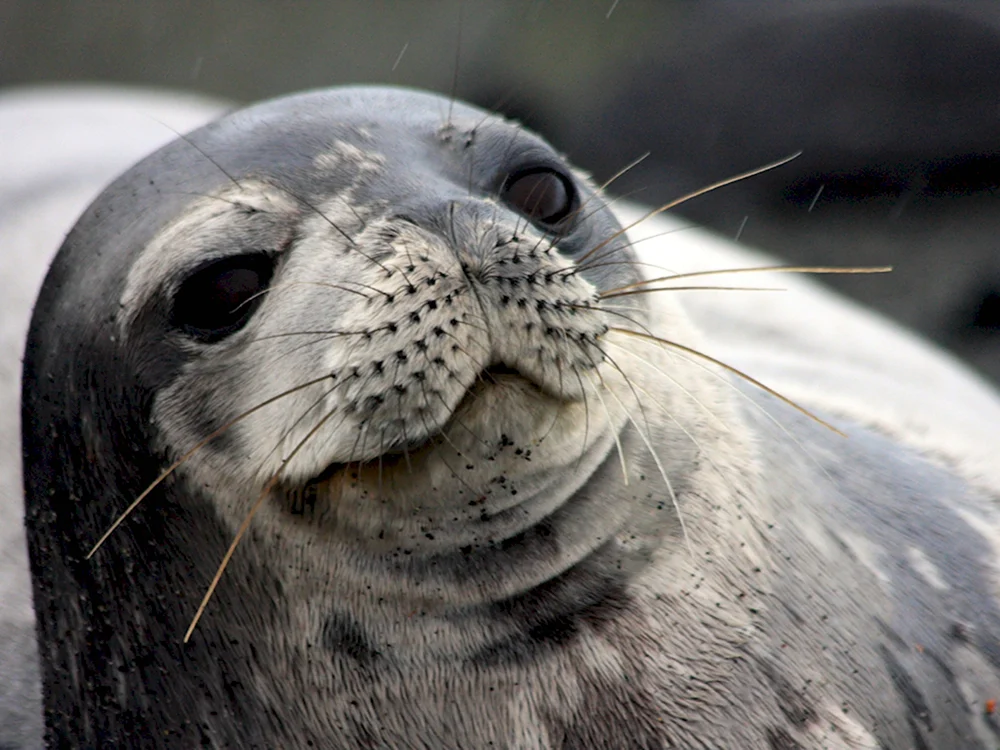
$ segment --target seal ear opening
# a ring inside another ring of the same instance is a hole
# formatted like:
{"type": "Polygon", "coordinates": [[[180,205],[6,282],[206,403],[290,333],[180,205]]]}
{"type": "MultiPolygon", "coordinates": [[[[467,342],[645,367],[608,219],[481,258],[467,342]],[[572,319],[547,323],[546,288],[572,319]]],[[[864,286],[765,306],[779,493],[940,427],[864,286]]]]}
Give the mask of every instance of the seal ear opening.
{"type": "Polygon", "coordinates": [[[231,257],[212,262],[197,269],[184,280],[174,298],[170,322],[188,335],[204,343],[217,342],[243,328],[259,306],[273,276],[274,262],[271,257],[263,253],[231,257]]]}

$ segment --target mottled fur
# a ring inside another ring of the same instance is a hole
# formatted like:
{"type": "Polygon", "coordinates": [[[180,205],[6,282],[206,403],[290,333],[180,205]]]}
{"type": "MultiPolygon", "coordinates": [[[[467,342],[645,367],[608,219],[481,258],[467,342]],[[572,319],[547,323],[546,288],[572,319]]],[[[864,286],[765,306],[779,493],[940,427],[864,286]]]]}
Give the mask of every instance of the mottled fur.
{"type": "Polygon", "coordinates": [[[570,232],[548,234],[505,205],[498,194],[505,176],[529,166],[563,164],[542,140],[492,116],[424,94],[390,89],[342,89],[283,99],[238,113],[168,146],[110,186],[71,233],[45,281],[29,336],[23,408],[27,519],[49,741],[54,746],[532,748],[987,748],[999,735],[982,701],[1000,693],[996,480],[976,446],[951,435],[995,434],[996,399],[938,356],[806,285],[789,312],[744,296],[738,313],[715,291],[690,307],[704,338],[688,323],[676,291],[602,299],[602,294],[687,263],[703,270],[746,261],[699,234],[663,236],[673,225],[656,219],[640,228],[656,238],[630,246],[598,192],[578,178],[582,209],[570,232]],[[200,343],[171,325],[170,304],[183,279],[207,260],[248,251],[276,254],[275,278],[246,328],[218,343],[200,343]],[[863,331],[976,407],[914,428],[889,398],[872,404],[864,384],[901,374],[877,363],[859,335],[852,350],[856,390],[840,399],[822,359],[796,344],[808,312],[821,311],[816,340],[863,331]],[[685,353],[647,338],[649,333],[741,363],[741,348],[753,326],[765,373],[847,433],[847,439],[685,353]],[[280,478],[254,519],[189,644],[178,642],[233,535],[273,476],[280,478]],[[84,555],[102,531],[171,461],[229,422],[225,436],[191,456],[88,561],[84,555]]]}

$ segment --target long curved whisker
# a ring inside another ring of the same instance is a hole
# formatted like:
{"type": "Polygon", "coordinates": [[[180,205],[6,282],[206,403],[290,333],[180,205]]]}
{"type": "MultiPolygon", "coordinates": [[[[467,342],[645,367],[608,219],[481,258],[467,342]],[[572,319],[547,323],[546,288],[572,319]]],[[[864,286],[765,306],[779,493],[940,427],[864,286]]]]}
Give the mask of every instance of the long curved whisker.
{"type": "Polygon", "coordinates": [[[609,308],[577,303],[568,303],[564,302],[561,306],[575,309],[591,311],[598,310],[602,312],[612,312],[620,313],[629,312],[639,314],[644,314],[648,313],[648,309],[644,307],[640,306],[620,304],[615,304],[613,310],[609,308]]]}
{"type": "MultiPolygon", "coordinates": [[[[705,451],[699,442],[680,420],[676,418],[666,406],[653,394],[648,390],[635,383],[635,388],[640,391],[660,409],[662,413],[670,419],[688,438],[704,457],[723,478],[726,478],[714,463],[709,452],[705,451]]],[[[715,415],[711,415],[719,424],[723,424],[715,415]]],[[[682,388],[688,397],[692,395],[689,392],[682,388]]],[[[728,427],[725,427],[725,431],[730,431],[728,427]]],[[[694,399],[700,405],[704,406],[695,399],[694,399]]],[[[626,351],[625,347],[619,347],[626,351]]],[[[674,380],[674,385],[678,385],[674,380]]]]}
{"type": "Polygon", "coordinates": [[[625,308],[617,308],[589,306],[585,304],[568,303],[564,306],[591,311],[597,310],[606,315],[618,317],[623,319],[629,323],[647,332],[650,336],[654,336],[649,327],[640,321],[625,313],[625,308]]]}
{"type": "Polygon", "coordinates": [[[220,581],[223,574],[240,542],[247,531],[253,518],[280,478],[282,470],[288,463],[325,424],[334,412],[330,412],[322,418],[318,422],[281,462],[281,466],[276,470],[245,517],[221,562],[183,638],[183,643],[187,643],[202,616],[220,581]]]}
{"type": "Polygon", "coordinates": [[[713,183],[660,206],[651,210],[641,217],[596,245],[576,262],[582,263],[595,252],[606,246],[635,227],[651,218],[697,197],[730,184],[744,180],[779,167],[797,158],[803,152],[799,151],[787,157],[743,173],[713,183]]]}
{"type": "MultiPolygon", "coordinates": [[[[596,348],[600,351],[605,361],[609,363],[621,376],[635,398],[645,424],[648,431],[649,427],[649,421],[642,402],[637,393],[631,380],[626,373],[610,355],[602,348],[595,344],[596,348]]],[[[597,372],[597,363],[593,362],[588,353],[584,350],[585,355],[589,359],[597,372]]]]}
{"type": "MultiPolygon", "coordinates": [[[[323,393],[311,404],[304,410],[294,422],[286,428],[275,443],[271,450],[266,454],[264,458],[268,458],[280,449],[281,444],[291,435],[293,429],[299,426],[308,415],[315,409],[323,403],[326,398],[347,381],[342,380],[323,393]]],[[[323,419],[328,419],[335,411],[334,409],[323,419]]]]}
{"type": "Polygon", "coordinates": [[[619,404],[625,413],[628,420],[633,426],[649,452],[655,463],[665,484],[673,506],[677,515],[682,534],[690,555],[695,558],[694,548],[691,542],[676,493],[665,469],[653,445],[649,435],[641,429],[635,419],[615,392],[609,389],[609,393],[619,404]]]}
{"type": "MultiPolygon", "coordinates": [[[[625,459],[625,454],[621,442],[619,430],[613,428],[611,431],[618,455],[623,477],[623,485],[629,486],[629,477],[627,465],[625,459]]],[[[591,380],[590,384],[603,407],[608,418],[609,423],[613,423],[611,411],[606,402],[601,394],[601,389],[591,380]]]]}
{"type": "Polygon", "coordinates": [[[640,164],[651,155],[651,152],[646,152],[632,161],[622,168],[606,181],[600,185],[600,190],[603,191],[607,189],[613,183],[640,164]]]}
{"type": "Polygon", "coordinates": [[[626,413],[627,417],[646,446],[657,467],[666,486],[673,505],[675,509],[685,542],[693,559],[695,554],[686,526],[676,493],[665,469],[648,435],[642,430],[614,392],[610,392],[612,397],[621,404],[626,413]]]}
{"type": "Polygon", "coordinates": [[[611,260],[589,263],[585,267],[577,266],[572,266],[567,269],[561,270],[553,273],[553,276],[561,275],[566,276],[577,274],[582,270],[591,270],[600,268],[620,266],[656,268],[661,271],[669,270],[664,266],[659,265],[637,260],[625,259],[619,257],[611,260]]]}
{"type": "Polygon", "coordinates": [[[258,298],[281,291],[285,291],[293,287],[310,285],[324,287],[355,294],[369,301],[370,297],[357,290],[337,284],[326,282],[297,280],[282,282],[273,286],[268,287],[257,292],[238,304],[232,311],[235,312],[248,305],[258,298]]]}
{"type": "Polygon", "coordinates": [[[327,380],[332,375],[325,375],[296,386],[259,403],[228,422],[197,443],[165,469],[116,519],[98,540],[84,558],[89,559],[95,554],[111,535],[128,517],[148,495],[177,469],[200,450],[214,440],[219,437],[240,421],[271,404],[294,393],[327,380]]]}
{"type": "Polygon", "coordinates": [[[583,439],[581,443],[582,448],[576,462],[574,471],[578,471],[585,454],[589,433],[590,414],[589,403],[586,393],[586,388],[581,374],[578,368],[574,367],[573,371],[580,386],[581,393],[583,396],[584,418],[584,430],[583,439]]]}
{"type": "Polygon", "coordinates": [[[329,329],[305,330],[293,331],[257,336],[252,339],[252,342],[257,342],[296,336],[315,335],[327,337],[322,340],[331,340],[334,338],[354,336],[365,336],[382,331],[389,330],[388,326],[382,326],[375,329],[356,331],[349,331],[329,329]]]}
{"type": "MultiPolygon", "coordinates": [[[[475,488],[468,484],[438,451],[442,443],[447,443],[455,452],[460,457],[466,456],[462,451],[450,438],[443,429],[435,433],[428,424],[425,417],[422,412],[418,412],[427,435],[434,435],[439,442],[435,448],[435,452],[437,452],[437,460],[440,460],[456,480],[466,488],[473,497],[477,494],[475,488]]],[[[480,441],[483,445],[488,445],[486,441],[480,436],[476,435],[471,428],[457,420],[453,420],[452,424],[460,426],[476,439],[480,441]]]]}
{"type": "Polygon", "coordinates": [[[600,300],[614,299],[614,298],[658,292],[679,291],[750,291],[754,292],[767,291],[778,292],[787,291],[787,289],[771,287],[739,287],[717,286],[680,286],[676,287],[663,287],[630,289],[623,291],[604,292],[599,295],[600,300]]]}
{"type": "MultiPolygon", "coordinates": [[[[463,428],[472,438],[489,448],[488,442],[465,423],[455,417],[453,411],[453,406],[448,404],[441,392],[436,389],[430,389],[448,412],[453,413],[449,421],[454,426],[463,428]]],[[[425,402],[429,403],[431,399],[429,395],[427,386],[424,380],[419,381],[424,396],[425,402]]],[[[421,351],[430,366],[435,364],[426,351],[421,351]]],[[[428,435],[432,435],[435,431],[429,430],[425,419],[421,417],[428,435]]],[[[444,364],[445,369],[451,377],[457,378],[457,375],[444,364]]],[[[475,361],[468,352],[460,349],[470,360],[475,361]]],[[[449,444],[461,455],[461,451],[449,440],[449,444]]],[[[483,373],[479,373],[476,377],[481,377],[483,373]]],[[[491,378],[492,382],[496,384],[496,380],[491,378]]],[[[407,464],[410,461],[407,456],[407,464]]],[[[448,439],[441,434],[442,438],[448,439]]]]}
{"type": "MultiPolygon", "coordinates": [[[[802,453],[833,485],[835,482],[826,467],[821,464],[798,438],[793,434],[773,415],[765,408],[742,391],[733,383],[716,371],[712,370],[709,366],[678,351],[670,353],[712,375],[723,385],[731,390],[746,403],[762,415],[796,445],[802,453]]],[[[662,346],[660,342],[646,341],[650,345],[662,346]]]]}
{"type": "MultiPolygon", "coordinates": [[[[303,197],[275,183],[268,181],[268,185],[290,197],[294,201],[308,208],[325,221],[332,228],[347,240],[355,251],[361,253],[366,259],[386,272],[387,276],[391,276],[393,272],[378,260],[363,252],[353,238],[317,207],[303,197]]],[[[210,163],[214,166],[237,187],[242,188],[242,184],[215,159],[199,146],[188,136],[170,128],[176,133],[178,137],[198,152],[210,163]]],[[[363,220],[347,200],[343,201],[359,221],[364,224],[363,220]]],[[[405,279],[407,275],[401,271],[405,279]]]]}
{"type": "MultiPolygon", "coordinates": [[[[593,192],[576,208],[565,217],[564,221],[585,221],[602,209],[607,209],[617,203],[632,196],[636,191],[610,197],[606,196],[603,191],[609,184],[646,158],[649,154],[647,153],[622,170],[611,178],[597,190],[593,192]],[[598,205],[591,211],[584,213],[585,209],[595,201],[598,205]]],[[[545,241],[550,245],[545,252],[552,248],[559,235],[557,230],[547,230],[539,237],[534,246],[533,250],[537,251],[545,241]]]]}
{"type": "MultiPolygon", "coordinates": [[[[621,264],[643,265],[651,267],[658,267],[662,270],[668,270],[664,267],[658,266],[645,262],[634,260],[622,260],[617,253],[617,248],[609,247],[595,257],[590,257],[584,262],[580,261],[570,268],[563,272],[569,275],[575,274],[585,270],[601,267],[606,264],[610,265],[621,264]],[[607,262],[608,257],[615,259],[607,262]]],[[[673,234],[698,229],[697,225],[691,225],[675,227],[663,231],[634,239],[629,238],[629,246],[633,248],[640,244],[673,234]]],[[[589,250],[586,255],[590,255],[589,250]]]]}
{"type": "MultiPolygon", "coordinates": [[[[548,437],[555,428],[559,420],[563,415],[562,409],[555,409],[552,419],[548,426],[537,439],[536,444],[541,445],[548,437]]],[[[558,379],[557,392],[563,392],[563,380],[564,374],[561,359],[557,357],[556,364],[558,372],[558,379]]]]}
{"type": "Polygon", "coordinates": [[[834,274],[863,274],[886,273],[893,271],[893,266],[851,267],[810,266],[764,266],[759,267],[723,269],[675,274],[656,278],[642,280],[614,289],[606,290],[605,294],[616,293],[651,284],[700,277],[719,275],[751,273],[771,273],[834,274]]]}
{"type": "Polygon", "coordinates": [[[620,349],[623,353],[633,357],[640,363],[645,365],[661,376],[669,380],[673,385],[679,389],[693,402],[700,407],[703,412],[721,429],[726,432],[730,431],[729,426],[723,421],[705,404],[687,388],[681,384],[678,380],[646,358],[640,356],[627,347],[617,344],[611,340],[607,340],[605,343],[610,346],[620,349]]]}
{"type": "Polygon", "coordinates": [[[629,330],[624,328],[612,327],[611,330],[648,340],[653,341],[665,346],[681,351],[711,363],[736,375],[747,382],[790,406],[807,417],[838,435],[846,438],[845,433],[807,409],[779,392],[735,367],[702,352],[674,341],[642,332],[629,330]]]}
{"type": "MultiPolygon", "coordinates": [[[[642,431],[630,415],[629,420],[643,441],[655,463],[666,486],[672,504],[675,510],[685,543],[692,558],[695,559],[695,552],[686,525],[676,492],[662,463],[652,444],[651,435],[642,431]]],[[[707,460],[710,465],[725,479],[725,477],[712,460],[710,454],[703,449],[697,440],[672,414],[654,399],[665,415],[675,423],[707,460]]],[[[612,393],[613,397],[621,403],[616,395],[612,393]]]]}

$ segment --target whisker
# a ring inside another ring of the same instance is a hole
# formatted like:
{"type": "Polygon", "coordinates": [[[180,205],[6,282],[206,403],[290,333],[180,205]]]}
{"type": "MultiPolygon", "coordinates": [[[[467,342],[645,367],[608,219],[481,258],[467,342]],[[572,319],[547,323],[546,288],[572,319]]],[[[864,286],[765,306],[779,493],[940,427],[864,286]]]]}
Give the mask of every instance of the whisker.
{"type": "Polygon", "coordinates": [[[578,368],[574,367],[573,371],[580,386],[583,401],[585,421],[583,439],[581,443],[582,448],[576,462],[574,471],[578,471],[585,454],[587,443],[589,436],[589,424],[590,420],[589,411],[589,402],[587,398],[586,389],[582,376],[578,368]]]}
{"type": "Polygon", "coordinates": [[[749,218],[749,215],[745,215],[742,220],[738,228],[734,238],[734,242],[739,243],[749,218]]]}
{"type": "Polygon", "coordinates": [[[631,229],[657,215],[702,195],[733,183],[744,180],[782,166],[800,156],[802,152],[798,151],[790,156],[729,178],[713,183],[653,209],[638,219],[599,243],[578,260],[578,264],[582,263],[592,254],[626,233],[631,229]]]}
{"type": "MultiPolygon", "coordinates": [[[[641,400],[635,390],[632,381],[625,372],[611,356],[602,348],[595,343],[594,345],[601,353],[604,360],[620,374],[624,381],[631,391],[641,412],[643,420],[649,430],[649,421],[641,400]]],[[[584,349],[584,353],[590,361],[596,371],[598,367],[598,363],[593,362],[588,352],[584,349]]]]}
{"type": "MultiPolygon", "coordinates": [[[[611,312],[611,309],[587,304],[563,302],[561,306],[565,307],[593,312],[594,311],[611,312]]],[[[620,313],[627,312],[641,314],[645,314],[649,312],[645,307],[620,304],[615,304],[612,311],[620,313]]]]}
{"type": "Polygon", "coordinates": [[[183,133],[164,123],[157,120],[162,125],[173,132],[182,141],[195,150],[212,165],[235,186],[242,189],[243,185],[215,159],[208,154],[205,150],[200,147],[191,139],[189,135],[183,133]]]}
{"type": "Polygon", "coordinates": [[[228,422],[197,443],[165,469],[116,519],[84,557],[88,560],[95,554],[111,535],[128,517],[149,494],[176,470],[201,449],[227,431],[237,423],[263,408],[283,398],[301,390],[320,383],[336,375],[326,375],[296,386],[264,401],[252,407],[237,417],[228,422]]]}
{"type": "Polygon", "coordinates": [[[658,374],[670,381],[674,386],[678,388],[692,401],[701,408],[706,415],[715,422],[716,426],[726,432],[730,431],[729,426],[723,421],[705,404],[687,388],[681,384],[678,380],[646,358],[640,356],[627,347],[617,344],[611,340],[607,340],[605,344],[612,346],[633,357],[643,364],[650,368],[658,374]]]}
{"type": "MultiPolygon", "coordinates": [[[[441,402],[445,409],[450,415],[447,421],[453,426],[462,428],[474,439],[484,446],[488,448],[490,447],[487,441],[479,435],[470,427],[456,417],[451,407],[437,389],[433,389],[433,392],[441,402]]],[[[421,418],[428,436],[438,435],[449,443],[459,455],[464,455],[460,449],[445,435],[442,430],[436,432],[429,429],[425,419],[421,412],[421,418]]],[[[427,387],[425,383],[421,381],[420,385],[424,395],[425,402],[429,404],[430,400],[427,387]]]]}
{"type": "Polygon", "coordinates": [[[665,469],[653,445],[648,434],[644,433],[622,401],[613,391],[609,391],[610,395],[621,405],[628,419],[645,445],[656,465],[665,484],[673,506],[677,515],[682,534],[691,557],[695,559],[694,549],[690,539],[676,493],[665,469]]]}
{"type": "MultiPolygon", "coordinates": [[[[466,489],[474,499],[478,494],[474,488],[466,482],[444,457],[438,452],[435,460],[440,461],[457,481],[466,488],[466,489]]],[[[448,441],[451,446],[461,458],[464,454],[448,441]]],[[[443,433],[439,436],[447,441],[443,433]]],[[[428,427],[425,422],[425,429],[428,427]]],[[[439,443],[437,447],[441,447],[439,443]]]]}
{"type": "Polygon", "coordinates": [[[183,638],[183,643],[187,643],[202,616],[220,581],[222,576],[238,545],[247,531],[254,516],[279,480],[283,469],[289,462],[323,426],[333,413],[331,412],[322,418],[282,461],[280,466],[272,476],[245,517],[218,568],[183,638]]]}
{"type": "Polygon", "coordinates": [[[668,271],[667,267],[656,264],[635,260],[616,258],[617,259],[588,263],[585,267],[579,266],[574,266],[553,273],[553,277],[561,274],[566,276],[576,274],[583,270],[590,270],[607,267],[622,266],[638,267],[640,266],[657,269],[660,271],[668,271]]]}
{"type": "MultiPolygon", "coordinates": [[[[349,242],[355,249],[361,252],[357,244],[353,238],[315,206],[301,196],[273,182],[267,181],[268,185],[288,196],[293,200],[307,207],[323,219],[349,242]]],[[[213,165],[237,187],[242,189],[243,185],[215,159],[199,146],[187,135],[180,133],[172,128],[168,128],[176,133],[178,137],[204,157],[207,161],[213,165]]],[[[369,261],[379,266],[391,276],[391,272],[381,263],[362,252],[369,261]]],[[[343,201],[359,221],[364,225],[364,221],[347,200],[343,201]]]]}
{"type": "MultiPolygon", "coordinates": [[[[631,191],[623,195],[607,196],[603,191],[610,183],[647,157],[650,153],[647,153],[619,172],[597,190],[592,192],[579,206],[567,215],[563,221],[564,223],[576,219],[580,221],[585,221],[602,209],[608,209],[615,204],[633,195],[637,191],[631,191]],[[593,202],[597,202],[597,206],[590,212],[584,214],[584,210],[593,202]]],[[[541,246],[543,242],[548,242],[549,246],[543,253],[554,247],[559,236],[558,230],[544,230],[532,249],[536,252],[541,246]]],[[[526,222],[526,228],[531,222],[526,222]]]]}
{"type": "Polygon", "coordinates": [[[462,45],[462,34],[464,27],[464,2],[460,2],[458,6],[458,26],[456,34],[455,59],[451,84],[451,90],[449,98],[449,105],[447,119],[447,125],[451,127],[453,119],[453,109],[458,95],[459,73],[461,59],[462,45]]]}
{"type": "MultiPolygon", "coordinates": [[[[632,197],[641,191],[634,190],[624,194],[617,194],[613,196],[609,196],[603,192],[603,189],[591,193],[581,205],[567,216],[567,219],[572,218],[577,218],[581,221],[585,221],[604,209],[609,209],[616,204],[628,199],[632,197]],[[598,203],[593,209],[586,213],[583,211],[594,202],[598,203]]],[[[556,234],[553,230],[545,234],[555,238],[556,234]]]]}
{"type": "MultiPolygon", "coordinates": [[[[328,329],[306,330],[293,331],[257,336],[252,339],[252,342],[257,342],[290,337],[310,335],[324,336],[324,340],[330,340],[341,337],[358,336],[367,336],[379,332],[389,330],[388,326],[383,326],[378,328],[368,330],[352,331],[328,329]]],[[[320,343],[318,341],[309,343],[320,343]]]]}
{"type": "Polygon", "coordinates": [[[690,278],[730,274],[757,273],[792,273],[815,274],[863,274],[886,273],[893,271],[893,266],[848,267],[811,266],[765,266],[761,267],[723,269],[683,273],[643,280],[614,289],[606,290],[606,294],[615,293],[651,284],[690,278]]]}
{"type": "Polygon", "coordinates": [[[663,287],[653,288],[631,289],[624,291],[615,291],[602,293],[598,296],[601,300],[614,299],[614,298],[658,292],[677,291],[750,291],[754,292],[767,291],[777,292],[788,291],[783,288],[759,287],[739,287],[717,286],[680,286],[676,287],[663,287]]]}
{"type": "MultiPolygon", "coordinates": [[[[635,388],[639,390],[658,407],[664,415],[668,418],[683,432],[702,455],[725,480],[725,477],[714,463],[709,452],[704,449],[699,442],[687,428],[671,412],[656,396],[646,389],[636,383],[635,388]]],[[[723,428],[726,432],[730,432],[729,427],[724,424],[720,419],[710,412],[710,416],[719,424],[723,426],[723,428]]],[[[690,392],[688,391],[671,379],[673,383],[684,391],[686,395],[691,396],[690,392]]],[[[696,399],[692,399],[697,403],[704,408],[704,405],[696,399]]],[[[626,347],[617,347],[627,351],[626,347]]],[[[662,371],[656,370],[662,374],[662,371]]]]}
{"type": "MultiPolygon", "coordinates": [[[[546,429],[537,439],[536,445],[541,445],[548,437],[554,429],[563,413],[562,409],[555,409],[551,422],[546,429]]],[[[561,359],[557,357],[555,361],[559,376],[558,383],[557,392],[563,393],[563,369],[561,359]]]]}
{"type": "Polygon", "coordinates": [[[367,300],[371,298],[361,292],[341,285],[327,282],[305,281],[286,281],[264,289],[252,295],[231,310],[234,312],[263,296],[273,294],[274,292],[285,291],[297,286],[311,285],[324,287],[355,294],[360,296],[367,300]]]}
{"type": "MultiPolygon", "coordinates": [[[[472,497],[478,496],[476,490],[464,480],[440,453],[439,449],[443,443],[447,443],[455,452],[458,457],[465,458],[465,454],[450,438],[443,429],[435,431],[430,428],[423,413],[418,412],[427,435],[432,436],[437,442],[435,449],[437,460],[441,461],[456,480],[465,487],[472,497]]],[[[489,448],[489,444],[469,427],[452,416],[448,423],[454,426],[460,426],[483,445],[489,448]]],[[[425,399],[427,394],[425,390],[425,399]]]]}
{"type": "Polygon", "coordinates": [[[614,182],[640,164],[650,156],[651,152],[646,152],[635,159],[617,172],[605,182],[600,185],[600,191],[604,191],[614,182]]]}
{"type": "MultiPolygon", "coordinates": [[[[270,451],[265,455],[265,459],[270,458],[273,454],[279,450],[283,442],[291,435],[292,431],[302,423],[311,412],[323,403],[325,399],[347,381],[341,380],[322,394],[300,414],[298,418],[284,430],[270,451]]],[[[333,409],[330,413],[331,415],[337,410],[333,409]]],[[[323,418],[328,419],[329,415],[323,418]]]]}
{"type": "MultiPolygon", "coordinates": [[[[669,270],[663,267],[635,260],[623,260],[619,258],[617,247],[607,247],[603,252],[593,257],[589,257],[585,262],[581,260],[565,272],[570,275],[594,268],[601,267],[606,262],[610,265],[619,264],[626,264],[641,265],[660,268],[662,270],[669,270]],[[614,261],[605,261],[608,258],[614,258],[614,261]]],[[[634,248],[639,244],[677,233],[699,229],[694,225],[686,225],[669,229],[635,239],[628,238],[628,246],[634,248]]],[[[587,256],[591,255],[588,250],[587,256]]]]}
{"type": "Polygon", "coordinates": [[[374,334],[392,330],[391,324],[374,329],[369,329],[358,331],[343,331],[327,330],[288,332],[255,337],[250,343],[254,343],[262,340],[284,338],[299,335],[315,335],[320,337],[302,343],[279,355],[286,356],[294,352],[340,338],[346,338],[355,337],[348,354],[353,355],[354,351],[366,340],[370,339],[374,334]]]}
{"type": "MultiPolygon", "coordinates": [[[[624,453],[621,443],[619,430],[614,429],[612,414],[606,402],[601,394],[601,389],[591,380],[590,384],[599,400],[604,408],[605,412],[612,427],[612,436],[615,443],[623,476],[623,485],[629,486],[629,476],[624,453]]],[[[602,386],[604,385],[603,380],[598,372],[597,377],[601,379],[602,386]]]]}
{"type": "Polygon", "coordinates": [[[742,379],[790,406],[804,415],[838,435],[847,438],[843,432],[802,406],[751,376],[735,367],[702,352],[674,341],[638,331],[634,331],[624,328],[612,327],[611,330],[656,342],[712,363],[736,375],[742,379]]]}
{"type": "MultiPolygon", "coordinates": [[[[357,461],[359,472],[361,469],[361,458],[354,458],[357,454],[359,445],[366,432],[368,423],[369,423],[367,419],[362,418],[357,426],[357,436],[348,455],[346,464],[349,464],[353,461],[357,461]]],[[[346,415],[342,422],[346,419],[346,415]]]]}
{"type": "MultiPolygon", "coordinates": [[[[572,306],[578,309],[582,309],[592,311],[598,311],[609,316],[614,316],[623,319],[629,323],[647,332],[651,336],[655,336],[647,325],[624,312],[625,308],[616,308],[605,307],[589,306],[585,304],[567,304],[567,306],[572,306]]],[[[612,327],[611,330],[616,330],[612,327]]]]}
{"type": "MultiPolygon", "coordinates": [[[[723,385],[731,390],[746,403],[762,415],[795,444],[801,452],[833,485],[835,483],[827,468],[818,461],[799,439],[794,436],[781,422],[764,407],[741,390],[736,385],[708,366],[697,360],[686,356],[679,351],[669,353],[699,368],[714,377],[723,385]]],[[[647,341],[648,344],[660,346],[659,342],[647,341]]]]}

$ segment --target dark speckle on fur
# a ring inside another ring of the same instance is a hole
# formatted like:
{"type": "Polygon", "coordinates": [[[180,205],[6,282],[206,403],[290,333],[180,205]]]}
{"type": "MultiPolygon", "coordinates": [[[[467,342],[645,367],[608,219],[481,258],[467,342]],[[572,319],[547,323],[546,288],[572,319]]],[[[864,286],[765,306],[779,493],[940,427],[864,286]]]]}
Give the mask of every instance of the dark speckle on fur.
{"type": "Polygon", "coordinates": [[[332,613],[323,624],[321,639],[323,646],[332,652],[346,654],[362,665],[370,665],[381,656],[380,652],[369,642],[357,624],[341,613],[332,613]]]}

